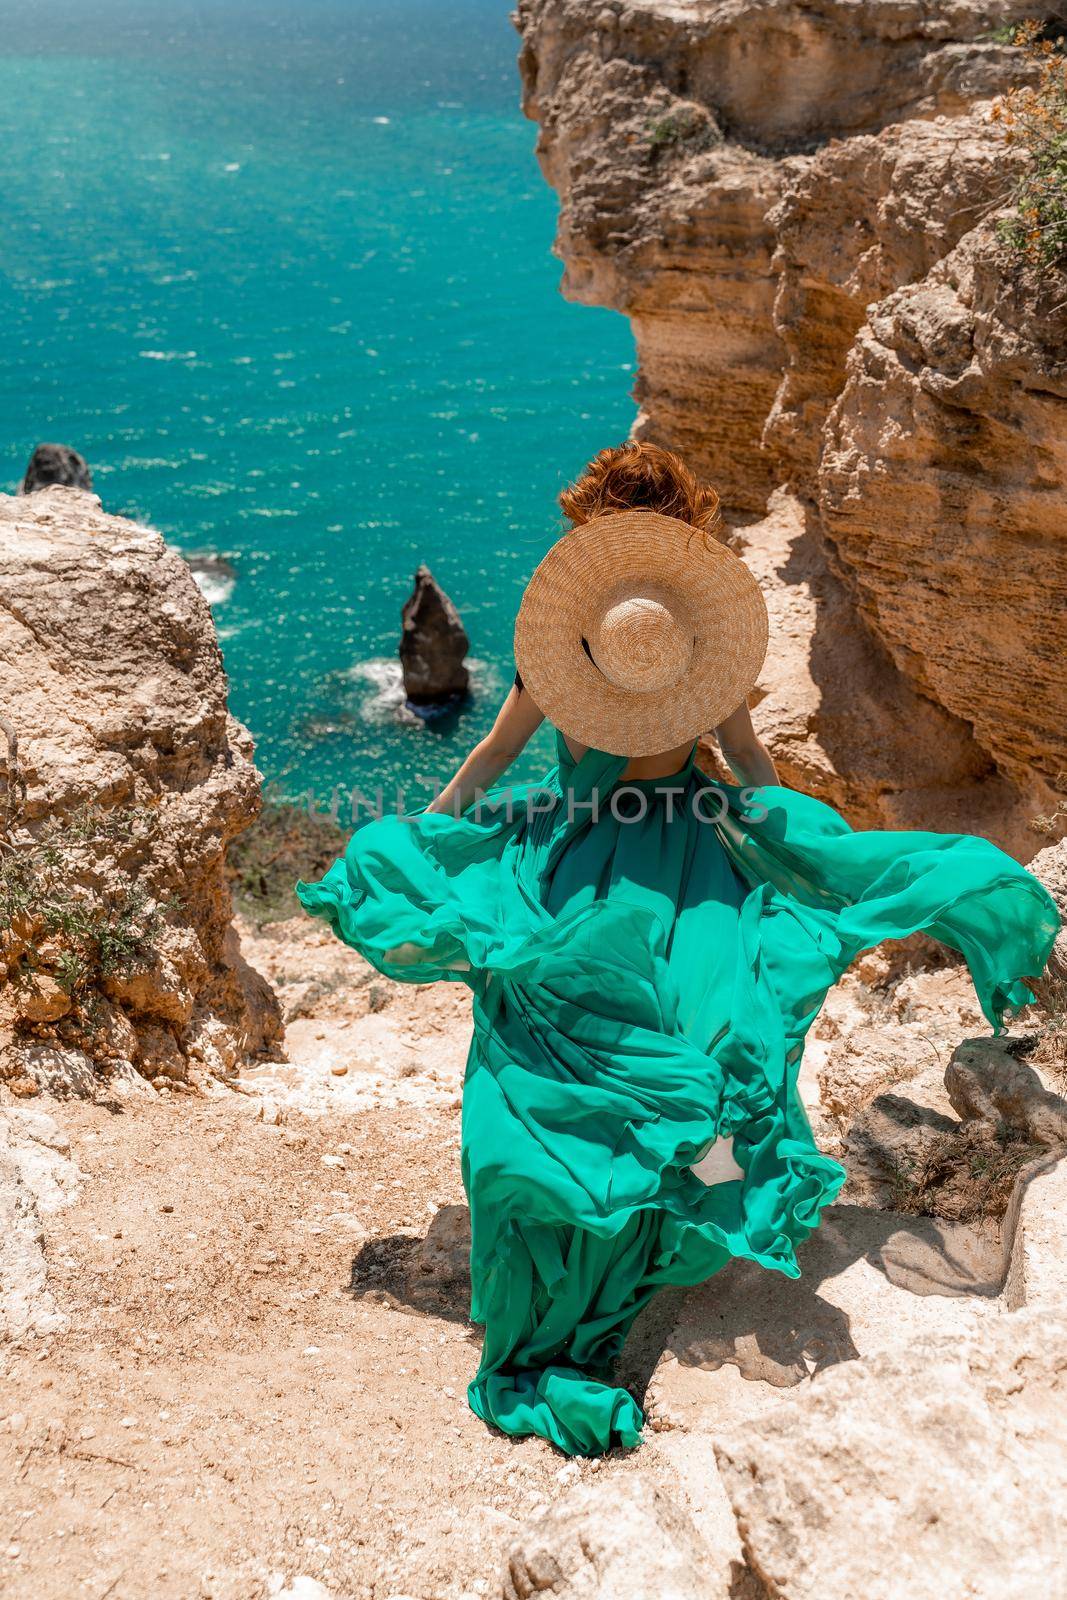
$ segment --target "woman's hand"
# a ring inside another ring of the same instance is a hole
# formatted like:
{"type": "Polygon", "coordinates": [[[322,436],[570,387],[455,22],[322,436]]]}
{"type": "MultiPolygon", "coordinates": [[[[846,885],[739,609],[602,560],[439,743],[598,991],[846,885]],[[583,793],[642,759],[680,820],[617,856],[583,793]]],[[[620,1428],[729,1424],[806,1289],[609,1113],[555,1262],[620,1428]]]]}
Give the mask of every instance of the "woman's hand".
{"type": "Polygon", "coordinates": [[[739,783],[753,786],[778,785],[779,779],[771,757],[755,733],[747,703],[744,703],[714,730],[723,756],[739,783]]]}
{"type": "Polygon", "coordinates": [[[477,793],[491,788],[521,752],[543,720],[543,716],[527,691],[515,685],[510,691],[489,734],[474,747],[451,780],[427,808],[427,812],[459,815],[475,798],[477,793]]]}

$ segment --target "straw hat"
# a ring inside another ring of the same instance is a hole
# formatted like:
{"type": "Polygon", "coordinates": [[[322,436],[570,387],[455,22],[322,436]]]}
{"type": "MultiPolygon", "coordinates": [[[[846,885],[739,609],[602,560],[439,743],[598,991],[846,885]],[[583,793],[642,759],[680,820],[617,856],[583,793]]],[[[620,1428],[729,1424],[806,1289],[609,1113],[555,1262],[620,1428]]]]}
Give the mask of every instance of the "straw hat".
{"type": "Polygon", "coordinates": [[[755,683],[767,650],[768,626],[766,607],[758,584],[741,560],[710,534],[657,512],[639,510],[601,516],[566,533],[548,552],[535,571],[524,594],[515,627],[514,653],[518,672],[539,708],[562,732],[588,746],[616,755],[639,756],[667,751],[715,727],[740,706],[755,683]]]}

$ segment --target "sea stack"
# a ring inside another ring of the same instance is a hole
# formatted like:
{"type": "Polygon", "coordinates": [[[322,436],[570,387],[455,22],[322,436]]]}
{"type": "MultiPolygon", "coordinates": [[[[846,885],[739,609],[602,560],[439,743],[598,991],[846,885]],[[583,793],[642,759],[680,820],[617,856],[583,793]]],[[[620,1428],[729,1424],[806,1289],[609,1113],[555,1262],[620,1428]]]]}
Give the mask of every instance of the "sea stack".
{"type": "Polygon", "coordinates": [[[424,564],[420,564],[415,574],[413,591],[402,608],[402,635],[399,650],[406,698],[409,704],[423,712],[446,708],[466,696],[469,690],[469,673],[463,662],[469,647],[469,639],[455,606],[424,564]]]}
{"type": "Polygon", "coordinates": [[[19,488],[22,494],[29,494],[46,487],[55,485],[91,491],[92,479],[88,463],[76,450],[63,444],[44,443],[36,445],[19,488]]]}

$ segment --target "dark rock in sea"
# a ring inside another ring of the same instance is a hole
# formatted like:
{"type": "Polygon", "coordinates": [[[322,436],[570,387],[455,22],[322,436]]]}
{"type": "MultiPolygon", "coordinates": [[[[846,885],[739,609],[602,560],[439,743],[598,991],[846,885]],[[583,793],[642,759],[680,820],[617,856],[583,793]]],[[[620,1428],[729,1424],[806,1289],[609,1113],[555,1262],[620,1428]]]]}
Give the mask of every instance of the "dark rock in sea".
{"type": "Polygon", "coordinates": [[[448,708],[467,695],[469,688],[469,674],[464,661],[470,642],[454,605],[424,564],[416,570],[413,591],[402,609],[403,628],[399,651],[406,697],[409,705],[422,712],[448,708]]]}
{"type": "Polygon", "coordinates": [[[20,493],[27,494],[48,486],[57,485],[92,491],[92,481],[90,469],[85,459],[75,450],[65,445],[53,443],[38,444],[33,452],[20,487],[20,493]]]}

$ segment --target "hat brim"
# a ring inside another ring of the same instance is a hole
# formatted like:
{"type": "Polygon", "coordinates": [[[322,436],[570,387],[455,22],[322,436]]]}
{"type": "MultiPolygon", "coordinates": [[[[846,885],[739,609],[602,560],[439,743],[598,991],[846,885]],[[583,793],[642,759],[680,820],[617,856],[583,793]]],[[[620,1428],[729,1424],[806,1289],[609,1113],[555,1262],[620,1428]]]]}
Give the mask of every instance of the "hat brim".
{"type": "Polygon", "coordinates": [[[514,644],[516,666],[537,707],[564,733],[581,743],[613,755],[640,756],[671,750],[721,724],[743,702],[754,685],[767,653],[768,613],[759,585],[741,560],[709,533],[652,511],[632,511],[602,516],[565,534],[544,556],[527,586],[516,621],[514,644]],[[621,688],[602,674],[584,646],[606,608],[623,592],[667,598],[673,612],[693,628],[694,644],[688,668],[667,688],[645,691],[621,688]]]}

